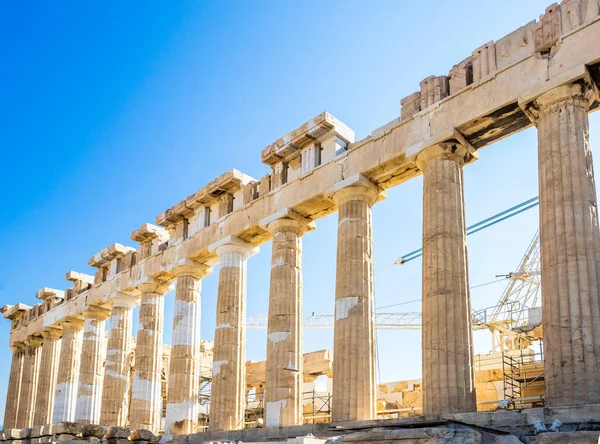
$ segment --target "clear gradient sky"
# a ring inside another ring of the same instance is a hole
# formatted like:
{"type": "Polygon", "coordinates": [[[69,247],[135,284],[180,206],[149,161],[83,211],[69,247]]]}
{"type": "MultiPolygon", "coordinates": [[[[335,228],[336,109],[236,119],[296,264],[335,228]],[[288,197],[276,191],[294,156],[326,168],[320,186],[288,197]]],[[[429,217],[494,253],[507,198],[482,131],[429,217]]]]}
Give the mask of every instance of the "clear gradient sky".
{"type": "MultiPolygon", "coordinates": [[[[3,68],[0,72],[0,194],[0,305],[22,302],[33,306],[36,290],[42,287],[67,288],[66,271],[95,272],[86,263],[91,256],[114,242],[135,246],[129,233],[229,169],[234,168],[259,179],[269,168],[260,162],[260,150],[325,109],[355,130],[358,140],[399,115],[400,99],[417,90],[421,80],[431,74],[442,75],[483,43],[500,38],[542,14],[550,0],[372,1],[259,1],[213,1],[3,2],[0,18],[0,35],[3,68]]],[[[388,198],[375,206],[373,214],[377,307],[419,300],[421,288],[421,263],[418,259],[404,266],[389,266],[397,257],[421,246],[422,180],[418,178],[388,191],[388,198]]],[[[536,132],[531,129],[482,150],[479,160],[465,169],[467,223],[471,224],[537,195],[536,132]]],[[[469,237],[470,279],[472,286],[493,280],[496,274],[513,272],[537,227],[537,209],[469,237]]],[[[317,229],[304,237],[304,312],[333,313],[337,215],[317,221],[317,229]]],[[[385,331],[378,334],[381,382],[421,377],[420,331],[385,331]]],[[[248,316],[267,312],[270,263],[270,243],[248,262],[248,316]]],[[[203,282],[201,334],[204,339],[213,340],[218,269],[203,282]]],[[[2,419],[11,353],[8,347],[9,321],[0,324],[0,414],[2,419]]],[[[472,290],[474,309],[496,304],[505,282],[472,290]]],[[[248,331],[247,359],[264,360],[267,331],[248,331]]],[[[305,352],[332,347],[332,331],[305,331],[305,352]]],[[[170,343],[173,292],[166,299],[165,343],[170,343]]],[[[591,116],[592,148],[600,147],[600,116],[591,116]]],[[[485,353],[492,347],[486,335],[476,335],[476,352],[485,353]]],[[[385,310],[420,311],[420,302],[412,302],[385,310]]]]}

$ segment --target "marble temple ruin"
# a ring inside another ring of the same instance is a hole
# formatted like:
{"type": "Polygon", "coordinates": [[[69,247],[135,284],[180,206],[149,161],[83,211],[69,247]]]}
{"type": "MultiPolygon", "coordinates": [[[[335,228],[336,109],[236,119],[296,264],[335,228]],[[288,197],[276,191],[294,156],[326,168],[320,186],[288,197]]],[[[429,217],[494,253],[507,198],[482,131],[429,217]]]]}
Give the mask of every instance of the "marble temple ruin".
{"type": "Polygon", "coordinates": [[[176,440],[242,439],[246,391],[246,267],[262,244],[272,240],[267,349],[265,372],[265,428],[286,437],[301,436],[303,377],[302,320],[302,236],[315,228],[315,219],[338,212],[332,404],[333,423],[376,424],[377,414],[373,252],[373,205],[387,196],[385,191],[423,173],[423,418],[471,418],[476,409],[465,221],[463,167],[477,160],[479,149],[534,125],[538,136],[546,406],[555,409],[575,408],[580,416],[600,419],[600,237],[596,194],[588,129],[588,114],[600,107],[600,2],[596,0],[566,0],[548,7],[540,17],[500,39],[482,45],[444,74],[425,78],[416,92],[401,100],[401,115],[357,142],[353,130],[325,111],[262,150],[260,159],[273,170],[259,180],[232,169],[190,195],[131,233],[136,248],[114,244],[92,256],[88,264],[97,269],[95,276],[69,271],[65,277],[73,284],[66,291],[42,287],[35,296],[41,301],[32,307],[14,302],[1,310],[12,323],[9,346],[12,350],[3,440],[27,439],[50,442],[74,424],[126,427],[134,431],[130,439],[144,440],[144,430],[176,440]],[[208,431],[198,432],[200,376],[200,310],[202,281],[218,263],[218,287],[208,431]],[[165,295],[174,288],[175,301],[171,349],[165,418],[161,385],[165,295]],[[139,305],[138,332],[132,331],[133,308],[139,305]],[[135,335],[135,368],[130,379],[130,358],[135,335]]]}

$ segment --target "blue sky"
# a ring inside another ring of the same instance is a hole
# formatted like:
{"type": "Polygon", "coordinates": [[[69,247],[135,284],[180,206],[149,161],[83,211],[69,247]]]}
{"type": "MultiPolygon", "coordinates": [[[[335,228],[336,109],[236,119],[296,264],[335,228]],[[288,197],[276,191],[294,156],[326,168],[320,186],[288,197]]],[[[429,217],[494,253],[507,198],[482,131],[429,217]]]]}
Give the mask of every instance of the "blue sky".
{"type": "MultiPolygon", "coordinates": [[[[547,0],[464,1],[337,1],[177,2],[140,1],[120,2],[3,3],[0,22],[3,68],[0,72],[1,209],[0,214],[0,304],[35,303],[35,291],[42,287],[68,288],[64,275],[69,270],[94,273],[87,265],[89,257],[114,242],[135,246],[129,233],[233,166],[257,179],[269,170],[259,161],[262,148],[325,109],[354,129],[358,140],[399,115],[400,99],[417,90],[421,80],[431,74],[443,74],[486,41],[498,39],[540,15],[548,4],[547,0]]],[[[403,303],[421,297],[421,261],[384,268],[399,256],[420,247],[422,182],[419,178],[388,191],[388,198],[373,209],[377,307],[403,303]]],[[[467,220],[469,224],[537,195],[536,132],[531,129],[480,151],[480,160],[465,169],[467,220]]],[[[487,282],[515,268],[537,226],[536,209],[468,238],[471,285],[487,282]]],[[[333,314],[335,269],[336,215],[317,221],[317,229],[304,237],[304,311],[333,314]]],[[[378,333],[381,382],[420,377],[420,331],[387,331],[378,333]]],[[[267,313],[270,244],[249,261],[248,315],[267,313]]],[[[203,282],[202,338],[213,339],[218,268],[203,282]]],[[[9,321],[2,321],[0,331],[0,400],[4,398],[10,358],[8,346],[9,321]]],[[[501,283],[472,290],[474,309],[495,304],[506,283],[501,283]]],[[[252,330],[248,334],[247,359],[263,360],[266,347],[266,331],[252,330]]],[[[305,352],[332,347],[332,332],[305,331],[305,352]]],[[[600,146],[600,117],[591,115],[592,146],[600,146]]],[[[167,296],[165,342],[169,343],[173,293],[167,296]]],[[[492,345],[477,335],[477,352],[486,352],[492,345]]],[[[396,306],[396,310],[420,311],[420,302],[396,306]]]]}

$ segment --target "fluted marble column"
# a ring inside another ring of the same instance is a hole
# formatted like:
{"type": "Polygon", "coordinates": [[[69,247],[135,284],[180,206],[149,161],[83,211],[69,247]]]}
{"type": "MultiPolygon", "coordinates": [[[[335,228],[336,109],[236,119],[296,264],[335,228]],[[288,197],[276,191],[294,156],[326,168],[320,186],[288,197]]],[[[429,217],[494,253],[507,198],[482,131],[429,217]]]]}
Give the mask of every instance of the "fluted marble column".
{"type": "Polygon", "coordinates": [[[142,295],[141,300],[135,357],[135,365],[130,410],[130,429],[147,429],[157,433],[161,425],[162,411],[161,382],[162,350],[162,341],[164,322],[164,296],[170,289],[167,284],[155,282],[149,282],[137,285],[142,295]]]}
{"type": "Polygon", "coordinates": [[[379,195],[377,187],[361,175],[355,175],[335,185],[333,198],[338,208],[338,224],[335,303],[332,415],[334,421],[351,420],[366,420],[376,418],[376,351],[374,317],[374,292],[372,238],[372,207],[379,195]]]}
{"type": "Polygon", "coordinates": [[[81,424],[98,424],[100,417],[100,412],[102,392],[102,386],[104,375],[104,363],[106,346],[105,333],[105,322],[111,312],[100,307],[90,306],[83,314],[85,319],[81,361],[79,376],[75,416],[75,421],[81,424]]]}
{"type": "Polygon", "coordinates": [[[3,426],[4,430],[18,427],[17,426],[20,395],[23,369],[23,365],[25,350],[25,345],[19,341],[11,346],[13,352],[7,390],[7,394],[3,426]]]}
{"type": "Polygon", "coordinates": [[[41,337],[36,336],[25,339],[25,349],[23,363],[23,367],[19,400],[17,423],[17,428],[28,428],[33,426],[33,421],[35,412],[35,408],[41,352],[41,337]]]}
{"type": "Polygon", "coordinates": [[[116,426],[125,427],[127,423],[129,408],[130,355],[132,347],[132,312],[136,304],[136,298],[128,294],[120,293],[114,297],[110,318],[102,396],[100,422],[103,426],[116,426]]]}
{"type": "Polygon", "coordinates": [[[43,340],[41,351],[40,369],[39,373],[36,400],[35,414],[33,424],[35,426],[43,426],[51,423],[59,364],[61,345],[62,330],[55,328],[51,328],[41,333],[43,340]]]}
{"type": "Polygon", "coordinates": [[[219,258],[220,264],[214,349],[210,412],[210,429],[214,431],[242,429],[244,424],[245,399],[246,393],[245,370],[245,361],[246,283],[247,259],[259,249],[232,236],[228,237],[210,246],[210,250],[215,251],[219,258]]]}
{"type": "Polygon", "coordinates": [[[266,414],[265,423],[267,427],[273,427],[298,425],[303,423],[303,401],[302,396],[303,376],[302,328],[302,235],[313,226],[309,220],[288,209],[262,221],[260,226],[264,226],[273,234],[268,323],[266,366],[265,410],[266,414]]]}
{"type": "Polygon", "coordinates": [[[544,338],[546,399],[549,406],[560,406],[600,402],[600,242],[597,201],[591,150],[589,144],[588,112],[592,97],[592,90],[584,85],[570,85],[559,87],[539,97],[535,102],[539,115],[537,119],[539,155],[541,278],[543,305],[543,332],[544,338]]]}
{"type": "Polygon", "coordinates": [[[84,321],[80,319],[71,319],[63,323],[63,335],[61,343],[61,348],[54,403],[53,416],[52,423],[66,422],[73,422],[75,417],[75,409],[76,405],[83,336],[84,321]]]}
{"type": "Polygon", "coordinates": [[[469,155],[466,149],[457,144],[448,143],[429,147],[418,155],[417,164],[423,173],[423,233],[422,316],[423,320],[422,337],[423,361],[423,413],[431,415],[447,413],[458,413],[476,411],[473,365],[473,351],[470,298],[468,280],[463,172],[462,168],[469,155]]]}
{"type": "Polygon", "coordinates": [[[165,434],[184,434],[195,433],[197,427],[199,408],[200,374],[200,338],[201,292],[202,278],[211,273],[212,269],[187,259],[173,269],[177,277],[169,377],[165,426],[165,434]]]}

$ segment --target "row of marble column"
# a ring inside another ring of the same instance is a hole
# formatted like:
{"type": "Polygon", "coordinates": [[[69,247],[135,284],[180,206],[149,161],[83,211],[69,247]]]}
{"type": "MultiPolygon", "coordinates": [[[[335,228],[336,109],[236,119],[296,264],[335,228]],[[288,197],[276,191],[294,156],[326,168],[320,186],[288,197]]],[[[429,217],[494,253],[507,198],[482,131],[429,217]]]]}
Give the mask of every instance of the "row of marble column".
{"type": "MultiPolygon", "coordinates": [[[[540,209],[546,397],[551,406],[600,402],[600,245],[595,188],[588,133],[589,88],[582,84],[556,88],[536,100],[539,153],[540,209]]],[[[134,298],[120,293],[113,301],[106,353],[103,342],[104,323],[110,312],[91,308],[82,317],[62,324],[62,341],[59,330],[50,329],[14,348],[5,427],[24,427],[64,421],[125,425],[129,414],[130,427],[157,431],[161,422],[161,366],[164,295],[170,289],[166,283],[149,281],[140,285],[141,301],[134,376],[130,406],[128,401],[130,341],[134,298]],[[106,356],[106,369],[102,372],[102,356],[106,356]]],[[[423,413],[430,415],[476,410],[465,220],[463,166],[471,158],[467,148],[454,140],[427,148],[416,159],[423,176],[423,413]]],[[[376,401],[373,250],[372,245],[372,208],[383,192],[361,175],[337,183],[332,197],[338,208],[338,228],[332,409],[334,421],[375,419],[376,401]]],[[[302,237],[314,224],[292,210],[284,210],[260,222],[273,236],[268,328],[265,419],[267,427],[302,424],[302,237]]],[[[247,260],[259,249],[232,236],[210,246],[220,260],[210,417],[211,430],[230,430],[243,428],[245,401],[245,336],[247,260]]],[[[201,279],[211,271],[209,267],[189,261],[176,266],[177,284],[166,420],[166,433],[190,433],[195,431],[198,415],[201,279]]]]}

